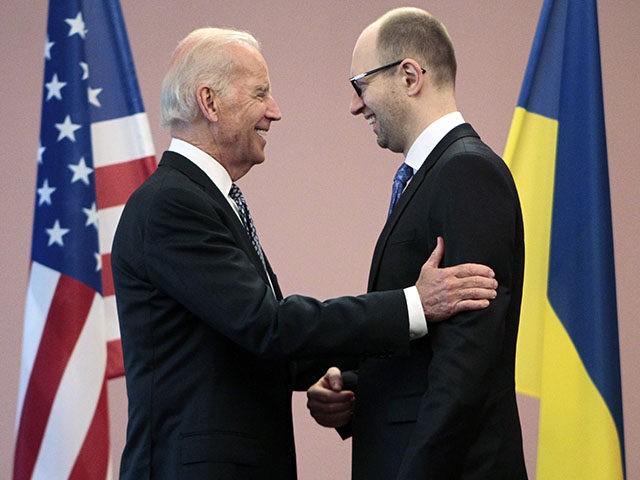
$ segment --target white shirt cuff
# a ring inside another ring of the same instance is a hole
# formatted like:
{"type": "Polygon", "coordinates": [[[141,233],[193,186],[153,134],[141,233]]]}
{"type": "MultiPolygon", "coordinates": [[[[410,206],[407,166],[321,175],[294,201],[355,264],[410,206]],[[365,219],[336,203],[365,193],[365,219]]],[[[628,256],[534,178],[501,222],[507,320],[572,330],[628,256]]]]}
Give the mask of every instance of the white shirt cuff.
{"type": "Polygon", "coordinates": [[[403,289],[406,298],[409,321],[410,339],[412,340],[420,338],[426,335],[428,331],[427,323],[422,306],[421,300],[418,292],[417,287],[414,286],[403,289]]]}

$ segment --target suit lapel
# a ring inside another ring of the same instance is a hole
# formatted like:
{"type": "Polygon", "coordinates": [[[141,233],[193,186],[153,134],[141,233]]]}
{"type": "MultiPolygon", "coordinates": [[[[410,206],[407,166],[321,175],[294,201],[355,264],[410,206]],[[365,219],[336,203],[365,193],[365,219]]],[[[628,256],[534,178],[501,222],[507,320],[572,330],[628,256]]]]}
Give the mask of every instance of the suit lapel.
{"type": "Polygon", "coordinates": [[[238,241],[240,246],[251,259],[265,281],[269,284],[269,279],[266,275],[270,275],[276,296],[281,295],[280,289],[275,275],[271,269],[265,254],[265,261],[267,264],[268,272],[266,272],[258,255],[242,223],[224,196],[213,182],[199,167],[182,155],[169,151],[164,152],[158,167],[165,166],[178,170],[194,182],[201,186],[202,188],[221,208],[226,217],[227,223],[234,236],[238,241]]]}
{"type": "Polygon", "coordinates": [[[418,171],[415,173],[386,222],[376,244],[373,255],[369,277],[368,290],[371,291],[376,282],[382,258],[387,244],[396,224],[401,217],[403,212],[415,194],[421,187],[430,171],[453,143],[465,137],[473,136],[477,137],[477,134],[470,125],[465,123],[456,127],[447,134],[436,146],[428,156],[418,171]]]}

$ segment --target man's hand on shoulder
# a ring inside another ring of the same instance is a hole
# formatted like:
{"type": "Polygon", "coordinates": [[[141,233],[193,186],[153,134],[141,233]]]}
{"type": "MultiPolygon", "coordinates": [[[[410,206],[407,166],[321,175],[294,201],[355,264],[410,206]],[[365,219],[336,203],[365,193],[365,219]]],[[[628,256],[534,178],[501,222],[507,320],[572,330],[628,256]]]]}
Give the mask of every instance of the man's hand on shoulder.
{"type": "Polygon", "coordinates": [[[468,263],[445,268],[438,268],[444,254],[444,241],[442,237],[438,237],[436,247],[423,267],[416,285],[420,296],[426,320],[430,322],[435,322],[444,320],[463,311],[483,309],[489,306],[491,300],[495,298],[497,294],[496,289],[498,285],[493,270],[487,266],[479,264],[468,263]]]}

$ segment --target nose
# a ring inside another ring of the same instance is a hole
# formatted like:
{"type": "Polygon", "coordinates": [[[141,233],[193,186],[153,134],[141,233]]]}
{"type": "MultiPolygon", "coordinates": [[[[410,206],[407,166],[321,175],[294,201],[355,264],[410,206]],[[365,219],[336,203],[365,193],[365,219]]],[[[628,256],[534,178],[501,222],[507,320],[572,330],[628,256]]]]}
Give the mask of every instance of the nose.
{"type": "Polygon", "coordinates": [[[273,97],[269,96],[266,113],[266,116],[272,121],[279,121],[282,117],[280,109],[277,103],[273,97]]]}
{"type": "Polygon", "coordinates": [[[353,115],[357,115],[361,113],[365,105],[361,97],[354,91],[352,94],[350,105],[350,113],[353,115]]]}

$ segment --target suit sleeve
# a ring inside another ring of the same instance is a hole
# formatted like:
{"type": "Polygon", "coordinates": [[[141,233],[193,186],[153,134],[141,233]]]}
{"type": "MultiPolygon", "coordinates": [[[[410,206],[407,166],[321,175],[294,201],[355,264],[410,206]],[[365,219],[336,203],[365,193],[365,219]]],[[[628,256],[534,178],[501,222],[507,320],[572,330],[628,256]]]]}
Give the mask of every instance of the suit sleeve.
{"type": "Polygon", "coordinates": [[[255,355],[269,357],[312,357],[334,355],[364,355],[376,352],[404,352],[408,350],[409,339],[406,306],[402,290],[354,297],[343,297],[323,302],[307,297],[294,295],[278,301],[234,236],[218,205],[205,193],[182,188],[167,188],[159,190],[144,220],[144,262],[157,288],[174,299],[218,332],[255,355]]]}
{"type": "Polygon", "coordinates": [[[513,266],[517,254],[514,242],[519,218],[519,203],[508,174],[498,157],[466,152],[451,159],[438,171],[429,222],[434,226],[434,235],[443,235],[445,242],[445,266],[468,262],[482,263],[493,267],[499,286],[496,298],[487,309],[460,314],[446,321],[430,326],[429,342],[431,342],[433,356],[428,368],[428,388],[421,401],[416,426],[403,460],[399,478],[457,478],[463,465],[462,461],[478,425],[481,408],[489,397],[495,393],[487,390],[496,369],[505,367],[500,363],[507,340],[505,333],[513,281],[513,266]]]}

